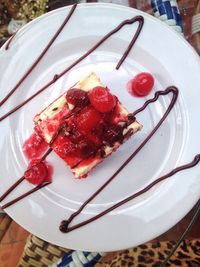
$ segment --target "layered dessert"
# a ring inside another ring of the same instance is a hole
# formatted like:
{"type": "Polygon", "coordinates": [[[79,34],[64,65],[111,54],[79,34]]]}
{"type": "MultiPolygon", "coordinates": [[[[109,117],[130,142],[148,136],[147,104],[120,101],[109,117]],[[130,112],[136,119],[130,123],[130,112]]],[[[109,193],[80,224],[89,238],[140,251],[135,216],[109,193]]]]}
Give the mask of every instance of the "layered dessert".
{"type": "Polygon", "coordinates": [[[77,83],[71,88],[52,103],[34,118],[35,130],[67,164],[76,178],[81,178],[86,177],[91,170],[113,152],[132,135],[143,127],[136,121],[135,117],[124,108],[116,96],[113,95],[108,88],[104,87],[99,78],[96,74],[92,72],[77,83]],[[57,132],[57,138],[54,137],[57,132]]]}

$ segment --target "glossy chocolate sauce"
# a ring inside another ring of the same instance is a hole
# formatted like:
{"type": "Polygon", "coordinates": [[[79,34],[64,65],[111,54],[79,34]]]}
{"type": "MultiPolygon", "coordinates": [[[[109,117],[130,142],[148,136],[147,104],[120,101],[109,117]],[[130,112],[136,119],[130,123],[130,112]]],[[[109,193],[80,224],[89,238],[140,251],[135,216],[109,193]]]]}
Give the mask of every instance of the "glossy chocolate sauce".
{"type": "Polygon", "coordinates": [[[71,215],[68,219],[61,222],[60,230],[63,232],[67,232],[69,228],[68,227],[69,223],[71,223],[74,218],[79,215],[86,205],[92,201],[103,189],[109,185],[112,181],[123,169],[139,152],[145,145],[150,139],[162,124],[169,114],[176,102],[178,95],[178,90],[175,86],[170,86],[165,90],[156,92],[154,97],[153,98],[146,101],[142,107],[134,112],[133,111],[133,116],[134,116],[145,109],[148,105],[154,102],[162,95],[166,95],[170,93],[172,93],[172,98],[170,104],[168,108],[160,120],[150,133],[141,144],[131,155],[116,171],[99,189],[82,204],[78,210],[71,215]]]}
{"type": "Polygon", "coordinates": [[[9,39],[6,44],[5,46],[5,50],[8,50],[10,46],[11,43],[16,35],[18,31],[16,31],[9,39]]]}
{"type": "Polygon", "coordinates": [[[15,188],[26,178],[23,176],[15,182],[4,194],[0,197],[0,202],[3,201],[15,188]]]}
{"type": "Polygon", "coordinates": [[[126,198],[100,213],[94,216],[93,217],[82,222],[70,227],[68,227],[70,222],[71,222],[70,218],[61,222],[60,229],[62,232],[67,233],[84,226],[96,220],[110,212],[119,207],[148,191],[157,184],[166,179],[167,179],[172,176],[181,171],[191,168],[195,166],[199,163],[200,159],[200,154],[199,154],[195,156],[195,158],[191,162],[184,165],[182,165],[174,169],[173,170],[157,179],[141,190],[137,192],[126,198]]]}
{"type": "MultiPolygon", "coordinates": [[[[132,24],[136,22],[139,22],[138,28],[126,50],[117,64],[116,69],[118,69],[124,61],[137,39],[141,31],[144,21],[143,16],[136,16],[136,17],[124,21],[120,23],[117,27],[107,34],[95,45],[87,52],[81,57],[63,71],[62,73],[54,75],[53,79],[44,86],[34,94],[26,100],[12,109],[4,115],[0,117],[0,121],[2,121],[8,117],[26,104],[46,89],[80,62],[84,59],[115,33],[119,31],[122,27],[128,24],[132,24]]],[[[13,93],[18,89],[21,84],[31,73],[35,67],[39,62],[55,40],[73,13],[77,5],[75,3],[72,8],[66,19],[63,23],[46,48],[36,61],[32,67],[26,73],[21,79],[8,94],[4,98],[0,103],[0,108],[4,104],[13,93]]],[[[18,185],[26,178],[22,177],[14,184],[0,197],[0,201],[6,198],[6,196],[18,186],[18,185]]],[[[41,161],[45,160],[47,156],[51,153],[52,149],[53,148],[49,148],[47,152],[45,153],[41,159],[41,161]]],[[[61,126],[58,131],[52,139],[50,143],[51,145],[59,133],[61,126]]],[[[19,200],[13,200],[13,204],[19,200]]],[[[9,40],[8,48],[12,39],[9,40]]]]}
{"type": "MultiPolygon", "coordinates": [[[[31,96],[21,103],[2,116],[0,118],[0,122],[2,121],[18,110],[44,91],[51,85],[55,83],[55,82],[69,71],[94,51],[110,37],[117,32],[123,27],[128,24],[132,24],[136,22],[140,23],[139,24],[137,30],[132,39],[126,50],[123,54],[116,67],[116,69],[120,69],[119,68],[126,58],[137,39],[140,33],[143,26],[144,20],[142,16],[137,16],[133,18],[126,20],[122,22],[115,28],[103,37],[100,41],[84,54],[73,63],[65,69],[59,74],[54,75],[53,79],[50,81],[39,90],[31,96]]],[[[18,83],[2,101],[0,104],[0,106],[12,95],[14,91],[16,91],[19,86],[19,84],[18,83]]],[[[26,75],[26,77],[22,77],[23,81],[31,72],[32,70],[31,68],[25,75],[26,75]]],[[[59,33],[58,33],[54,35],[55,39],[59,33]]],[[[41,60],[39,58],[38,62],[41,60]]]]}
{"type": "Polygon", "coordinates": [[[48,183],[44,183],[37,186],[25,193],[11,201],[7,203],[0,208],[4,209],[7,208],[12,205],[26,197],[35,192],[46,186],[50,184],[49,181],[48,183]]]}
{"type": "MultiPolygon", "coordinates": [[[[0,198],[0,202],[4,200],[21,182],[25,180],[25,177],[23,176],[13,184],[0,198]]],[[[44,187],[43,184],[36,187],[35,186],[35,191],[34,189],[29,191],[27,194],[24,194],[18,197],[7,204],[3,206],[5,209],[5,206],[8,207],[7,205],[9,204],[9,206],[10,206],[15,203],[27,196],[36,191],[44,187]],[[40,188],[38,187],[41,186],[40,188]]],[[[53,136],[49,144],[51,146],[59,134],[62,129],[62,126],[64,125],[61,124],[53,136]]],[[[50,147],[44,154],[40,159],[38,162],[39,163],[45,160],[50,153],[51,153],[53,149],[50,147]]],[[[71,116],[74,112],[74,110],[72,110],[69,114],[64,117],[64,121],[65,120],[71,116]]],[[[45,183],[45,186],[49,184],[51,183],[45,183]]]]}
{"type": "MultiPolygon", "coordinates": [[[[0,102],[0,107],[10,98],[23,82],[30,74],[35,68],[45,55],[57,38],[64,28],[74,12],[76,8],[77,4],[73,5],[69,13],[55,34],[45,48],[39,56],[31,66],[22,77],[19,81],[11,90],[0,102]]],[[[6,49],[8,49],[10,44],[14,37],[14,34],[9,40],[6,46],[6,49]]],[[[0,122],[1,121],[8,116],[3,116],[0,118],[0,122]]],[[[16,108],[12,109],[15,111],[11,112],[8,112],[8,114],[11,114],[17,110],[16,108]]],[[[26,105],[27,101],[25,101],[25,103],[26,105]]]]}

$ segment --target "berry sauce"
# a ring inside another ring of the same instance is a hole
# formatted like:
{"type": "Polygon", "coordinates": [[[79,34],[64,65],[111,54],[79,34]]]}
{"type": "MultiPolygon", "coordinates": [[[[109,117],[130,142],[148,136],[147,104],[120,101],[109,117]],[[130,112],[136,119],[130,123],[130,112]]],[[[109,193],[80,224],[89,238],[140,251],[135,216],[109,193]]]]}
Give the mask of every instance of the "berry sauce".
{"type": "Polygon", "coordinates": [[[50,182],[52,181],[52,177],[53,169],[51,165],[45,161],[41,161],[37,159],[35,159],[30,161],[28,168],[25,172],[24,175],[25,179],[30,183],[35,185],[39,185],[44,183],[46,182],[50,182]]]}
{"type": "Polygon", "coordinates": [[[35,132],[24,142],[23,147],[23,152],[28,160],[30,160],[34,158],[38,158],[45,152],[48,147],[48,145],[43,138],[42,138],[35,132]]]}
{"type": "Polygon", "coordinates": [[[30,183],[36,185],[40,185],[46,182],[51,182],[52,180],[53,167],[46,161],[41,161],[40,159],[43,154],[44,154],[48,147],[48,145],[43,138],[39,136],[35,131],[24,143],[23,146],[23,151],[25,155],[29,161],[29,164],[27,169],[24,174],[25,179],[30,183]]]}
{"type": "Polygon", "coordinates": [[[121,143],[123,142],[123,129],[136,118],[129,119],[128,115],[122,115],[119,102],[115,96],[106,88],[98,86],[89,91],[88,93],[81,89],[72,88],[66,93],[66,100],[80,109],[63,122],[59,121],[54,124],[58,125],[62,124],[62,129],[51,146],[54,150],[72,169],[78,166],[87,166],[96,159],[104,158],[105,153],[102,153],[105,145],[114,146],[116,142],[121,143]]]}

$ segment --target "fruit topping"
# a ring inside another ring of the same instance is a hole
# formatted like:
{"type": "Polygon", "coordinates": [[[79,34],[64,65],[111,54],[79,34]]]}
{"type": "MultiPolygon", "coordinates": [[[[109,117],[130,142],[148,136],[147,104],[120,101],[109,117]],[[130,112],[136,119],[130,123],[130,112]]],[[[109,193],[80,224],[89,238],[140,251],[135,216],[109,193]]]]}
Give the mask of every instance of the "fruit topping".
{"type": "Polygon", "coordinates": [[[108,145],[113,146],[115,142],[122,142],[123,140],[123,127],[122,127],[119,125],[110,125],[104,133],[103,137],[103,141],[107,143],[108,145]]]}
{"type": "Polygon", "coordinates": [[[97,86],[90,91],[88,95],[89,97],[89,99],[94,108],[100,112],[102,112],[102,113],[111,111],[115,106],[116,104],[116,97],[111,94],[107,88],[99,86],[97,86]]]}
{"type": "Polygon", "coordinates": [[[131,80],[128,86],[129,87],[128,89],[130,93],[136,96],[144,96],[148,95],[151,91],[154,85],[154,80],[153,76],[149,73],[145,72],[141,72],[135,76],[133,80],[131,80]]]}
{"type": "Polygon", "coordinates": [[[67,91],[67,93],[66,98],[69,103],[77,107],[83,107],[87,105],[88,105],[89,101],[87,92],[83,90],[74,88],[72,88],[67,91]]]}
{"type": "Polygon", "coordinates": [[[38,158],[39,157],[44,153],[48,146],[48,145],[44,140],[43,138],[38,135],[38,134],[34,132],[24,143],[23,146],[23,151],[25,155],[28,159],[38,158]]]}
{"type": "Polygon", "coordinates": [[[79,149],[82,157],[85,158],[89,157],[95,154],[95,153],[97,149],[95,145],[95,144],[85,141],[84,141],[82,142],[78,145],[78,147],[79,149]]]}
{"type": "Polygon", "coordinates": [[[102,117],[100,113],[95,109],[91,106],[87,106],[78,114],[75,120],[76,120],[76,125],[79,131],[86,132],[88,132],[99,123],[102,117]]]}
{"type": "Polygon", "coordinates": [[[71,156],[75,153],[76,149],[75,145],[72,143],[68,142],[66,143],[61,146],[59,146],[59,150],[58,150],[61,155],[63,158],[67,156],[71,156]]]}
{"type": "Polygon", "coordinates": [[[31,184],[37,185],[41,184],[45,182],[51,182],[50,171],[51,173],[50,167],[47,163],[43,161],[41,162],[38,160],[32,160],[29,165],[28,169],[27,170],[24,174],[24,176],[28,182],[33,183],[31,184]]]}

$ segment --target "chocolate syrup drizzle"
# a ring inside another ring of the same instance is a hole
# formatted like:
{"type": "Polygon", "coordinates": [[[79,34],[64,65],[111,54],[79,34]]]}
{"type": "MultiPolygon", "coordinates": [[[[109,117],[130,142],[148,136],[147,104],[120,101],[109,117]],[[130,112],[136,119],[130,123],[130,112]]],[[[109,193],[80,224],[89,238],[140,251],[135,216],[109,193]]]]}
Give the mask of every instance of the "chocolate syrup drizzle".
{"type": "Polygon", "coordinates": [[[70,228],[68,226],[76,216],[78,216],[88,203],[90,203],[103,189],[109,185],[112,181],[124,168],[139,152],[145,145],[150,139],[162,124],[169,114],[176,102],[178,95],[178,90],[175,86],[171,86],[166,89],[166,90],[162,91],[158,91],[156,92],[154,97],[153,98],[146,101],[143,106],[134,112],[133,111],[133,116],[145,110],[148,105],[154,102],[162,95],[166,95],[170,93],[172,93],[172,97],[171,102],[169,106],[164,114],[160,120],[150,133],[141,144],[131,155],[115,172],[102,186],[85,201],[76,212],[73,213],[68,219],[61,222],[60,229],[63,232],[68,232],[70,228]]]}
{"type": "MultiPolygon", "coordinates": [[[[26,100],[12,109],[4,115],[0,117],[0,121],[2,121],[8,117],[19,109],[25,105],[34,98],[41,93],[60,78],[90,54],[109,38],[111,36],[118,31],[127,24],[132,24],[139,21],[139,24],[135,34],[132,39],[126,50],[117,64],[116,69],[118,69],[124,61],[137,39],[140,33],[143,26],[144,20],[142,16],[137,16],[133,18],[126,20],[122,22],[115,28],[107,34],[95,45],[87,52],[81,57],[63,71],[62,73],[54,75],[53,79],[44,86],[34,94],[26,100]]],[[[19,87],[24,80],[28,77],[47,51],[58,36],[67,22],[70,18],[74,11],[77,5],[75,3],[72,7],[67,17],[50,42],[46,48],[35,62],[32,67],[25,74],[21,79],[8,94],[4,98],[0,103],[0,108],[9,98],[19,87]]],[[[18,181],[14,184],[0,197],[0,201],[4,200],[25,178],[23,175],[18,181]]],[[[51,152],[53,148],[49,148],[43,156],[40,161],[43,161],[51,152]]],[[[50,143],[50,145],[52,144],[59,133],[61,126],[55,134],[50,143]]],[[[7,45],[9,46],[12,39],[10,41],[7,45]]],[[[14,204],[14,199],[12,203],[14,204]]]]}
{"type": "Polygon", "coordinates": [[[10,46],[11,43],[16,35],[18,31],[16,31],[9,39],[6,44],[5,46],[5,50],[8,50],[10,46]]]}
{"type": "MultiPolygon", "coordinates": [[[[98,219],[117,208],[132,200],[148,191],[157,184],[181,171],[191,168],[195,166],[199,163],[200,159],[200,154],[197,154],[191,162],[180,166],[176,168],[164,175],[157,179],[141,190],[137,192],[126,198],[100,213],[84,221],[73,226],[69,227],[69,223],[73,220],[70,219],[75,217],[71,216],[68,220],[64,220],[61,222],[60,229],[63,233],[67,233],[84,226],[98,219]]],[[[98,189],[95,196],[99,193],[98,189]]],[[[73,215],[76,214],[77,216],[77,212],[76,211],[73,215]]]]}
{"type": "Polygon", "coordinates": [[[5,204],[0,208],[5,209],[19,201],[33,193],[37,191],[50,184],[50,182],[46,182],[37,186],[25,193],[18,197],[17,197],[11,201],[5,204]]]}
{"type": "MultiPolygon", "coordinates": [[[[45,181],[45,183],[37,186],[33,189],[32,189],[25,194],[24,194],[13,200],[1,207],[3,208],[8,207],[22,199],[36,191],[37,191],[45,186],[50,184],[50,182],[46,183],[45,181]]],[[[25,177],[23,176],[13,184],[0,198],[0,202],[4,200],[21,182],[25,180],[25,177]]],[[[63,125],[62,123],[58,128],[54,135],[53,136],[50,142],[49,141],[49,146],[51,146],[56,139],[62,129],[63,125]]],[[[48,155],[52,152],[53,149],[50,147],[40,159],[38,162],[39,163],[40,163],[46,159],[48,155]]],[[[76,111],[75,107],[70,113],[63,118],[63,122],[64,121],[74,114],[75,110],[76,111]]]]}
{"type": "MultiPolygon", "coordinates": [[[[158,183],[183,170],[193,167],[199,163],[200,159],[200,155],[196,155],[193,161],[189,163],[176,168],[170,172],[156,180],[140,191],[117,203],[111,207],[87,220],[70,227],[69,225],[75,217],[79,215],[86,205],[98,195],[123,169],[137,154],[145,145],[159,128],[171,111],[178,97],[178,88],[171,86],[165,90],[156,92],[154,98],[147,101],[145,103],[141,108],[133,112],[133,116],[144,110],[148,105],[156,101],[160,95],[166,95],[170,93],[173,94],[171,102],[168,108],[161,119],[158,123],[142,143],[122,165],[117,170],[89,199],[84,202],[78,210],[71,215],[68,219],[61,222],[60,229],[63,232],[69,232],[85,225],[99,218],[120,206],[149,190],[158,183]]],[[[144,20],[142,16],[137,16],[135,17],[121,22],[117,27],[107,34],[95,45],[87,52],[59,74],[54,75],[53,79],[34,94],[23,102],[18,105],[2,116],[0,117],[0,121],[2,121],[9,116],[25,105],[34,98],[45,90],[60,78],[89,55],[111,36],[127,24],[131,24],[137,22],[139,23],[137,30],[126,50],[123,54],[116,67],[118,70],[128,55],[139,35],[143,26],[144,20]]],[[[0,108],[8,99],[19,87],[23,81],[27,78],[43,57],[62,30],[72,15],[77,5],[76,4],[71,7],[70,12],[65,20],[54,36],[39,57],[15,86],[4,98],[0,103],[0,108]]],[[[3,210],[45,186],[50,183],[45,183],[40,185],[39,185],[27,192],[2,206],[3,210]]],[[[6,198],[25,178],[23,176],[0,197],[0,201],[6,198]]],[[[49,144],[52,145],[62,128],[62,123],[49,144]]],[[[40,160],[41,161],[45,160],[47,156],[51,153],[52,149],[50,147],[40,160]]],[[[15,35],[13,35],[8,42],[5,48],[7,50],[15,35]]],[[[72,111],[68,116],[72,115],[72,111]]]]}
{"type": "MultiPolygon", "coordinates": [[[[77,4],[73,5],[69,13],[65,19],[62,24],[49,42],[45,48],[39,56],[18,82],[11,90],[0,102],[0,107],[10,98],[23,82],[30,74],[35,68],[45,55],[52,45],[64,28],[74,12],[77,6],[77,4]]],[[[8,49],[11,42],[16,34],[16,32],[9,40],[5,48],[6,50],[8,49]]],[[[8,112],[8,116],[17,110],[16,107],[13,112],[8,112]]],[[[4,115],[0,119],[1,122],[4,118],[8,117],[4,115]]]]}
{"type": "MultiPolygon", "coordinates": [[[[145,19],[141,16],[136,16],[132,18],[125,20],[122,22],[115,28],[107,34],[95,45],[85,53],[73,63],[61,72],[61,73],[54,75],[53,79],[50,81],[35,93],[24,101],[0,117],[0,122],[2,121],[12,114],[18,110],[44,91],[51,85],[55,83],[55,82],[69,71],[89,55],[95,50],[110,37],[117,32],[124,26],[128,24],[132,24],[136,22],[140,23],[139,24],[135,34],[134,35],[131,41],[126,50],[123,54],[116,67],[116,69],[120,69],[119,68],[124,61],[125,59],[128,55],[132,47],[136,41],[140,33],[143,26],[144,20],[145,19]]],[[[13,90],[16,91],[16,89],[20,86],[17,84],[9,94],[3,99],[3,103],[13,94],[13,90]]],[[[32,70],[30,70],[26,73],[26,77],[23,80],[30,74],[32,70]]],[[[59,33],[58,33],[56,34],[55,34],[54,38],[56,38],[59,33]]],[[[0,105],[1,107],[1,102],[0,105]]]]}
{"type": "Polygon", "coordinates": [[[26,178],[23,176],[21,178],[16,181],[18,182],[16,182],[3,194],[0,198],[0,202],[4,200],[18,185],[22,183],[21,182],[26,178]]]}

